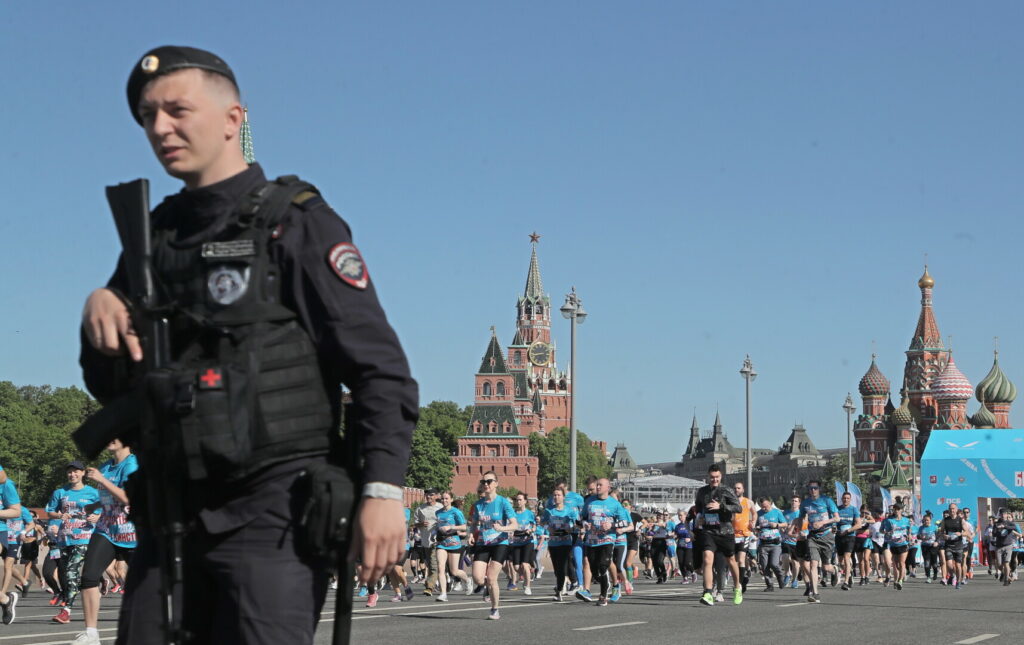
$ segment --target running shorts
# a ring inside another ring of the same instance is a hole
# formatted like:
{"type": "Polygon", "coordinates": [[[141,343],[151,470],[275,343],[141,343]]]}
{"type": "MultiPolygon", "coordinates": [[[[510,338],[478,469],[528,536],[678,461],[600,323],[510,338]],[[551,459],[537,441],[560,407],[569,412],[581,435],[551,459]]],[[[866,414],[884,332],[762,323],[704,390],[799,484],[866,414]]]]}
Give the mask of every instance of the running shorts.
{"type": "Polygon", "coordinates": [[[996,561],[999,565],[1010,563],[1013,561],[1013,553],[1014,547],[1011,545],[997,548],[996,553],[997,554],[996,561]]]}
{"type": "Polygon", "coordinates": [[[7,549],[4,558],[13,558],[16,562],[20,560],[21,556],[22,544],[12,544],[14,545],[8,543],[7,549]]]}
{"type": "Polygon", "coordinates": [[[818,562],[822,564],[830,564],[834,549],[834,534],[830,531],[824,534],[809,535],[807,541],[809,553],[809,560],[813,562],[818,562]]]}
{"type": "Polygon", "coordinates": [[[893,555],[899,555],[897,554],[907,553],[909,546],[905,544],[903,545],[889,545],[888,547],[890,551],[893,555]]]}
{"type": "Polygon", "coordinates": [[[504,564],[508,558],[508,545],[498,544],[500,545],[477,545],[473,558],[474,562],[497,562],[500,564],[504,564]]]}
{"type": "Polygon", "coordinates": [[[524,563],[532,566],[534,560],[535,548],[532,543],[518,545],[510,545],[507,559],[511,561],[513,565],[517,566],[524,563]]]}
{"type": "Polygon", "coordinates": [[[836,552],[840,555],[850,553],[852,554],[856,549],[856,536],[851,535],[836,536],[836,552]]]}
{"type": "Polygon", "coordinates": [[[963,562],[964,556],[964,551],[962,547],[963,546],[953,547],[947,544],[945,551],[945,556],[947,560],[951,560],[958,563],[963,562]]]}
{"type": "Polygon", "coordinates": [[[732,557],[735,553],[735,543],[733,535],[722,535],[702,530],[701,539],[702,544],[701,549],[704,551],[709,551],[713,553],[720,553],[726,557],[732,557]]]}
{"type": "Polygon", "coordinates": [[[781,546],[782,546],[782,554],[788,556],[793,557],[796,548],[796,544],[789,543],[783,542],[781,546]]]}
{"type": "Polygon", "coordinates": [[[39,552],[39,545],[38,541],[32,541],[34,542],[24,543],[22,546],[20,557],[20,564],[26,564],[34,562],[38,558],[39,552]]]}
{"type": "Polygon", "coordinates": [[[810,560],[810,553],[807,540],[799,540],[794,548],[793,557],[798,560],[805,561],[810,560]]]}

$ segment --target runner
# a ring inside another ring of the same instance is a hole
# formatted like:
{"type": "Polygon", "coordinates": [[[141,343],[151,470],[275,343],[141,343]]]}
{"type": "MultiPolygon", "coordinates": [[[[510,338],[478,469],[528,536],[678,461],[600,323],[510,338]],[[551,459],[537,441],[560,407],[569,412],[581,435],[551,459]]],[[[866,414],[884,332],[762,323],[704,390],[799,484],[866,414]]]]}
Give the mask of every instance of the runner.
{"type": "Polygon", "coordinates": [[[667,546],[669,534],[667,523],[667,513],[658,511],[647,531],[651,541],[651,557],[656,579],[656,584],[662,584],[666,582],[667,578],[667,572],[665,564],[665,559],[667,555],[667,546]]]}
{"type": "MultiPolygon", "coordinates": [[[[624,568],[626,552],[628,532],[618,532],[615,538],[613,554],[608,571],[612,592],[609,598],[610,603],[620,601],[626,579],[624,568]]],[[[616,529],[621,524],[628,524],[631,528],[632,522],[627,508],[623,506],[624,512],[617,522],[616,529]]],[[[609,496],[622,505],[621,492],[613,489],[609,496]]]]}
{"type": "Polygon", "coordinates": [[[678,566],[682,576],[681,584],[689,584],[695,581],[693,549],[693,535],[692,528],[695,511],[692,506],[688,512],[680,511],[680,518],[675,527],[675,538],[677,546],[678,566]]]}
{"type": "Polygon", "coordinates": [[[527,495],[519,492],[514,498],[514,509],[518,527],[511,537],[509,550],[510,556],[509,561],[512,567],[508,590],[517,590],[516,575],[524,581],[524,595],[532,595],[531,583],[532,579],[532,564],[534,557],[534,534],[536,523],[535,513],[527,507],[527,495]]]}
{"type": "Polygon", "coordinates": [[[534,537],[535,543],[533,567],[535,571],[534,580],[539,580],[545,569],[543,565],[544,557],[548,548],[548,540],[549,536],[545,527],[539,524],[535,527],[534,537]]]}
{"type": "Polygon", "coordinates": [[[1020,527],[1013,521],[1011,512],[1005,508],[1000,510],[1000,518],[993,526],[992,534],[996,552],[996,562],[999,569],[999,579],[1005,587],[1012,583],[1011,576],[1011,565],[1015,559],[1014,550],[1022,536],[1020,527]]]}
{"type": "Polygon", "coordinates": [[[842,502],[838,509],[840,519],[838,526],[836,538],[836,553],[842,559],[843,569],[843,577],[842,590],[847,591],[853,586],[853,556],[857,546],[857,531],[863,523],[859,509],[851,505],[852,495],[848,492],[844,492],[841,498],[842,502]]]}
{"type": "Polygon", "coordinates": [[[496,473],[488,471],[480,481],[484,491],[482,498],[475,502],[471,511],[469,540],[471,545],[476,545],[472,573],[475,585],[487,587],[491,608],[488,619],[500,620],[498,579],[508,554],[509,540],[509,533],[514,532],[518,526],[512,504],[507,498],[497,495],[498,479],[496,473]]]}
{"type": "MultiPolygon", "coordinates": [[[[6,472],[0,466],[0,520],[7,520],[13,518],[20,518],[22,508],[19,496],[14,482],[7,478],[6,472]]],[[[20,595],[16,592],[7,590],[10,580],[5,570],[3,584],[0,588],[0,610],[2,610],[2,623],[7,626],[14,621],[16,616],[16,606],[20,595]]],[[[8,542],[6,531],[6,525],[4,521],[0,521],[0,552],[5,558],[8,542]]]]}
{"type": "Polygon", "coordinates": [[[938,551],[936,531],[936,526],[932,524],[932,517],[930,513],[926,513],[922,519],[922,524],[917,531],[917,540],[921,547],[922,561],[924,569],[925,583],[930,584],[939,577],[939,569],[938,562],[941,555],[938,551]]]}
{"type": "MultiPolygon", "coordinates": [[[[608,602],[610,582],[608,572],[609,565],[612,559],[617,535],[632,530],[631,518],[619,502],[610,496],[610,481],[603,477],[595,482],[595,493],[593,499],[587,502],[583,515],[586,531],[587,556],[591,569],[591,577],[600,584],[600,594],[597,604],[598,608],[607,606],[608,602]]],[[[580,596],[579,589],[576,596],[580,596]]]]}
{"type": "Polygon", "coordinates": [[[819,570],[824,566],[829,566],[834,546],[834,535],[833,526],[839,521],[838,508],[831,498],[821,495],[820,480],[810,479],[807,486],[809,497],[803,500],[801,504],[800,519],[808,520],[808,531],[807,544],[809,556],[808,561],[809,582],[810,586],[808,601],[814,603],[820,603],[819,582],[819,570]]]}
{"type": "Polygon", "coordinates": [[[965,545],[967,540],[966,528],[955,503],[951,503],[948,508],[949,517],[944,519],[938,530],[942,533],[945,539],[945,557],[947,564],[949,577],[947,583],[955,589],[959,589],[963,586],[965,545]]]}
{"type": "Polygon", "coordinates": [[[781,542],[782,538],[781,529],[785,529],[788,523],[784,514],[778,509],[773,507],[771,499],[767,497],[761,497],[758,501],[760,506],[755,524],[758,534],[758,561],[766,586],[765,591],[771,592],[775,589],[770,576],[774,572],[780,589],[784,587],[783,574],[780,566],[782,549],[781,542]]]}
{"type": "Polygon", "coordinates": [[[891,508],[892,517],[885,519],[882,524],[882,531],[885,536],[887,550],[885,555],[893,580],[894,588],[897,592],[902,590],[906,572],[906,560],[910,542],[911,530],[911,521],[902,515],[903,509],[902,505],[896,504],[891,508]]]}
{"type": "Polygon", "coordinates": [[[757,516],[757,509],[751,500],[744,496],[745,490],[743,482],[738,481],[733,484],[734,492],[741,505],[741,511],[733,516],[734,537],[736,544],[736,552],[737,564],[740,571],[742,592],[746,592],[752,568],[752,561],[748,560],[747,555],[748,544],[753,534],[753,526],[757,516]]]}
{"type": "Polygon", "coordinates": [[[435,529],[436,523],[436,513],[441,507],[439,499],[439,492],[433,488],[429,488],[424,491],[425,503],[418,507],[415,514],[416,526],[419,531],[419,537],[427,571],[423,595],[431,596],[434,591],[438,589],[436,539],[435,529]]]}
{"type": "Polygon", "coordinates": [[[48,550],[43,569],[43,575],[52,595],[48,605],[53,606],[63,602],[63,589],[59,575],[62,544],[60,537],[60,527],[62,523],[60,519],[51,519],[47,522],[46,531],[46,543],[48,550]]]}
{"type": "MultiPolygon", "coordinates": [[[[783,581],[782,587],[791,586],[795,589],[799,587],[800,561],[796,553],[799,534],[786,530],[782,536],[782,569],[785,575],[783,581]]],[[[790,525],[799,518],[801,498],[793,495],[790,499],[790,508],[782,513],[790,525]]]]}
{"type": "Polygon", "coordinates": [[[81,575],[85,557],[94,527],[87,517],[88,510],[101,502],[99,492],[93,487],[85,485],[83,481],[85,466],[81,461],[72,461],[66,465],[68,484],[55,490],[46,508],[50,518],[62,520],[61,529],[62,541],[64,545],[61,558],[61,579],[64,589],[64,600],[66,604],[51,620],[56,623],[67,624],[71,619],[71,610],[80,588],[81,575]]]}
{"type": "Polygon", "coordinates": [[[733,578],[734,584],[734,604],[741,604],[743,599],[740,576],[735,557],[735,532],[732,522],[733,516],[742,510],[740,503],[732,490],[723,486],[721,468],[716,464],[712,464],[708,471],[708,484],[698,490],[695,497],[700,548],[702,552],[702,568],[704,592],[700,600],[703,604],[711,606],[715,601],[712,591],[715,583],[714,572],[715,553],[721,553],[733,578]]]}
{"type": "Polygon", "coordinates": [[[872,558],[874,551],[873,547],[874,543],[871,536],[871,527],[874,522],[874,518],[867,504],[863,504],[860,509],[860,527],[856,532],[856,545],[858,555],[860,580],[859,585],[864,586],[868,585],[872,562],[872,558]]]}
{"type": "Polygon", "coordinates": [[[637,574],[637,567],[642,520],[642,516],[633,510],[632,503],[628,500],[623,500],[623,505],[629,513],[634,530],[626,533],[627,545],[626,556],[624,566],[626,574],[626,579],[623,584],[627,595],[633,594],[633,583],[637,574]]]}
{"type": "Polygon", "coordinates": [[[467,574],[459,568],[459,559],[462,543],[459,533],[466,530],[467,523],[463,513],[452,505],[453,497],[452,492],[446,491],[441,494],[441,508],[435,512],[436,522],[438,577],[440,588],[440,592],[436,599],[440,602],[448,602],[447,574],[465,584],[467,595],[472,595],[472,587],[469,583],[467,574]]]}
{"type": "Polygon", "coordinates": [[[549,542],[549,550],[555,575],[555,587],[554,600],[561,602],[567,590],[569,567],[575,535],[578,531],[580,519],[579,513],[576,507],[565,505],[565,491],[560,487],[556,486],[551,495],[552,506],[543,511],[542,522],[550,535],[549,542]]]}

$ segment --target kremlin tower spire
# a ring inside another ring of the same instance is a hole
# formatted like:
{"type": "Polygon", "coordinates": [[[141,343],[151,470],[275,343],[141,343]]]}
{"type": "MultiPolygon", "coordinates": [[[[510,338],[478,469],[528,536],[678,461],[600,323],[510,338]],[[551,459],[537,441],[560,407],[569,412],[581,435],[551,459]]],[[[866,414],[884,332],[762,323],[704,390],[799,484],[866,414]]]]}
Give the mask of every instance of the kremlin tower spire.
{"type": "Polygon", "coordinates": [[[932,384],[943,370],[949,355],[943,344],[934,313],[932,295],[935,284],[926,264],[924,272],[918,282],[921,293],[921,309],[917,325],[909,348],[906,352],[907,357],[904,372],[904,376],[910,400],[910,407],[922,433],[919,445],[926,445],[928,434],[937,422],[939,413],[937,403],[932,391],[932,384]]]}

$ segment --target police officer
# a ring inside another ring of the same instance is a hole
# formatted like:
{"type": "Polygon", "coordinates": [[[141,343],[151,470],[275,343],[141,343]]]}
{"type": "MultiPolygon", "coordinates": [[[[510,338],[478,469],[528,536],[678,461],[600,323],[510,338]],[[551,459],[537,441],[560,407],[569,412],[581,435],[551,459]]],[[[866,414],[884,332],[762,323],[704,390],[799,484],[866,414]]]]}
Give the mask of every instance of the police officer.
{"type": "MultiPolygon", "coordinates": [[[[166,46],[148,51],[133,67],[127,89],[129,107],[166,172],[184,183],[183,191],[166,198],[152,213],[154,274],[159,292],[171,306],[171,351],[179,392],[189,393],[191,409],[180,421],[184,456],[176,466],[187,479],[185,506],[190,529],[185,541],[184,621],[194,643],[311,643],[328,587],[328,574],[305,554],[296,533],[306,494],[299,480],[335,448],[343,383],[353,394],[344,425],[360,444],[362,499],[356,513],[351,556],[361,559],[363,581],[375,581],[401,557],[406,536],[401,491],[418,409],[418,393],[402,349],[379,303],[365,263],[346,226],[313,187],[293,179],[269,182],[258,164],[246,162],[239,140],[244,118],[234,73],[219,57],[200,49],[166,46]]],[[[126,277],[122,261],[107,286],[90,293],[83,312],[81,362],[87,387],[103,403],[131,389],[143,351],[125,301],[126,277]]],[[[162,643],[158,564],[150,528],[139,527],[139,547],[130,569],[119,623],[118,644],[162,643]]],[[[146,479],[147,455],[141,453],[139,478],[146,479]]]]}

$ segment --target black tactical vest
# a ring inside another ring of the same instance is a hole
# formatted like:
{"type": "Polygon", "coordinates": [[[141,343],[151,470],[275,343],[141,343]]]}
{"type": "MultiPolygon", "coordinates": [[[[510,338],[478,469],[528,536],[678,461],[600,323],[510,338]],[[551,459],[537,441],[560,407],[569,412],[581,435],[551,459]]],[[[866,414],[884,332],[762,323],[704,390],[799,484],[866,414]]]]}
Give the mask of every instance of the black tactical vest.
{"type": "Polygon", "coordinates": [[[246,197],[230,216],[221,219],[190,239],[178,240],[173,229],[155,227],[153,243],[153,270],[169,312],[172,363],[165,376],[169,384],[165,418],[179,444],[167,447],[185,458],[189,480],[237,481],[275,462],[328,453],[334,424],[329,395],[325,387],[314,344],[293,311],[282,305],[279,269],[267,255],[277,227],[295,197],[316,189],[290,175],[273,181],[246,197]]]}

